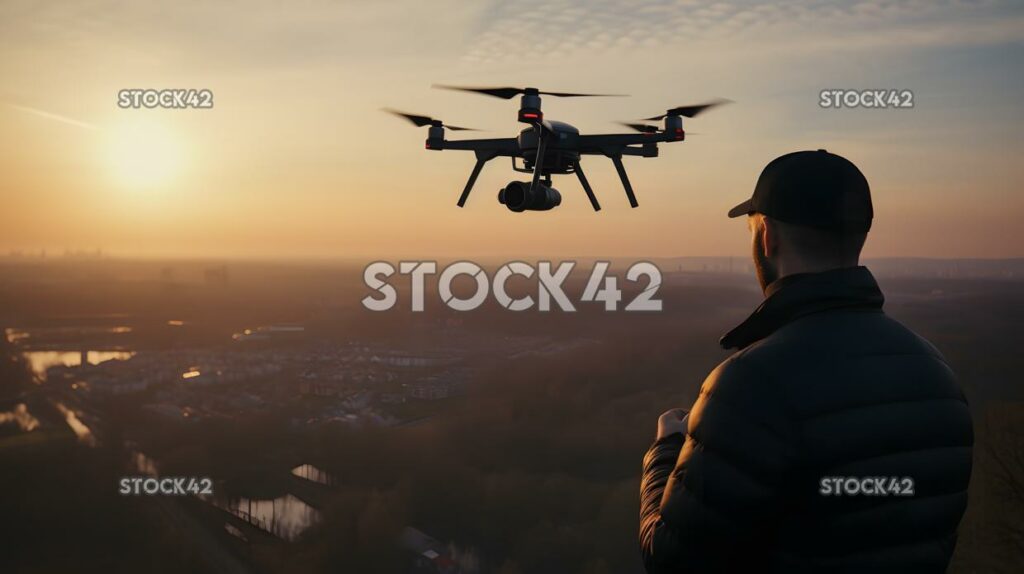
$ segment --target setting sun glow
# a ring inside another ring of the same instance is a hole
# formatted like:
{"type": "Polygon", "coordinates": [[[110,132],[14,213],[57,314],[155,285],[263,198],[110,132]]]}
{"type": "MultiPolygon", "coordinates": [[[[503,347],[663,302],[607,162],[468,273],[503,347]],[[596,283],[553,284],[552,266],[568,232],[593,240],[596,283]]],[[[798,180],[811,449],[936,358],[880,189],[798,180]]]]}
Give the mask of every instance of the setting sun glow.
{"type": "Polygon", "coordinates": [[[159,123],[143,120],[139,120],[115,127],[108,134],[107,148],[108,160],[113,177],[121,185],[131,190],[146,190],[160,188],[170,184],[182,169],[184,160],[182,146],[176,135],[159,123]]]}

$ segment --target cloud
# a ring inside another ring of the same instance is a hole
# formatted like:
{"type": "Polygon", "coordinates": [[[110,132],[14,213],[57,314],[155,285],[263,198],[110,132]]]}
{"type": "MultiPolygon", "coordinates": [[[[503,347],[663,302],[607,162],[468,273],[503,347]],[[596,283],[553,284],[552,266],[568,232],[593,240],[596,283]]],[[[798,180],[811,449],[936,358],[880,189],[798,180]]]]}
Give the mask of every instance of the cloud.
{"type": "Polygon", "coordinates": [[[23,106],[5,102],[1,102],[13,109],[40,117],[85,129],[94,130],[99,129],[96,125],[86,122],[81,121],[61,115],[30,107],[23,106]]]}
{"type": "Polygon", "coordinates": [[[434,0],[429,3],[408,0],[397,2],[306,0],[284,3],[274,0],[208,2],[201,0],[183,0],[171,3],[154,0],[58,0],[42,3],[25,0],[0,1],[0,65],[11,65],[20,59],[36,59],[41,54],[86,65],[100,59],[114,71],[136,65],[159,71],[191,69],[218,72],[276,68],[286,69],[410,58],[460,49],[462,40],[460,32],[479,16],[480,5],[452,0],[434,0]]]}
{"type": "Polygon", "coordinates": [[[991,44],[1024,40],[1024,6],[1003,0],[981,1],[868,0],[854,3],[833,1],[787,0],[773,3],[739,2],[700,3],[689,0],[656,0],[638,3],[615,0],[599,0],[582,3],[570,0],[523,0],[515,3],[501,2],[485,13],[464,60],[472,63],[503,62],[526,58],[566,56],[580,51],[608,52],[627,47],[697,45],[709,41],[792,49],[820,48],[869,49],[874,47],[991,44]]]}

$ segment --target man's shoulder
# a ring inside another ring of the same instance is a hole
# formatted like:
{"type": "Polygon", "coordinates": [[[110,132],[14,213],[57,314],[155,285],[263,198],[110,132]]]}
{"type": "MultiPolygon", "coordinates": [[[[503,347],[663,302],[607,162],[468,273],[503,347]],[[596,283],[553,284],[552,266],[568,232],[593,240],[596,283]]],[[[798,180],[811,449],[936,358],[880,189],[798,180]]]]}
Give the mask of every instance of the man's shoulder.
{"type": "Polygon", "coordinates": [[[746,357],[744,351],[739,351],[716,366],[706,378],[700,392],[705,400],[713,396],[737,406],[756,410],[763,407],[767,402],[776,400],[776,395],[779,389],[768,381],[771,377],[756,360],[746,357]]]}
{"type": "Polygon", "coordinates": [[[740,387],[758,390],[757,397],[764,397],[769,392],[778,394],[775,401],[797,418],[820,412],[837,411],[861,405],[902,401],[907,402],[945,398],[964,399],[955,374],[935,347],[905,326],[881,312],[830,311],[801,317],[754,344],[736,353],[721,365],[726,381],[736,378],[760,383],[743,383],[740,387]]]}
{"type": "Polygon", "coordinates": [[[945,363],[945,359],[934,345],[900,322],[880,310],[836,309],[806,315],[793,320],[769,335],[733,355],[729,360],[740,360],[749,368],[771,371],[778,368],[789,368],[821,362],[835,363],[879,356],[913,356],[945,363]]]}

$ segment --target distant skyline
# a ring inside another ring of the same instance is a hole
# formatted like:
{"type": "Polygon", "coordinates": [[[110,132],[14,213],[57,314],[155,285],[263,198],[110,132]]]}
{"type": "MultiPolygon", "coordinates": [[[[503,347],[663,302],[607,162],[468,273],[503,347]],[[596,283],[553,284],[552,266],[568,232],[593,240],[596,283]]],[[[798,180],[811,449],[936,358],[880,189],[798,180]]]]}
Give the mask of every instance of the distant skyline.
{"type": "Polygon", "coordinates": [[[309,1],[287,6],[266,0],[251,3],[60,1],[41,4],[16,0],[0,6],[0,252],[99,248],[109,255],[260,258],[483,257],[595,255],[649,257],[746,255],[749,240],[744,223],[724,217],[728,209],[749,195],[761,169],[772,158],[792,150],[825,148],[850,158],[863,170],[871,185],[877,214],[866,257],[1024,257],[1023,133],[1024,67],[1024,5],[1010,1],[720,2],[523,1],[518,3],[309,1]],[[668,107],[725,96],[736,102],[688,122],[689,141],[662,147],[660,159],[625,159],[641,207],[630,210],[610,161],[592,157],[584,164],[604,211],[594,214],[572,175],[554,178],[564,202],[555,212],[511,214],[496,202],[496,190],[519,175],[498,159],[487,165],[465,210],[454,205],[474,162],[471,153],[423,151],[425,133],[379,111],[391,107],[488,130],[467,137],[506,137],[517,133],[516,102],[430,89],[432,83],[539,86],[543,89],[629,93],[631,98],[543,100],[547,117],[571,122],[585,132],[619,131],[616,122],[661,113],[668,107]],[[117,107],[117,91],[129,88],[206,88],[214,94],[213,110],[130,110],[117,107]],[[828,88],[913,90],[915,108],[899,110],[837,110],[818,107],[819,92],[828,88]]]}

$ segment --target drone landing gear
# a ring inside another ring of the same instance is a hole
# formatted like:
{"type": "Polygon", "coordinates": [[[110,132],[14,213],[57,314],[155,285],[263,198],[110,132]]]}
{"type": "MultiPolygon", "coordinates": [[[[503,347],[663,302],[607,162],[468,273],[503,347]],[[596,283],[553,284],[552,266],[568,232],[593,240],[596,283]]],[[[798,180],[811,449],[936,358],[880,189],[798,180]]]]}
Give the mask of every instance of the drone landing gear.
{"type": "Polygon", "coordinates": [[[633,209],[639,206],[621,160],[621,155],[612,155],[611,158],[615,166],[630,204],[633,209]]]}
{"type": "MultiPolygon", "coordinates": [[[[503,154],[492,150],[476,150],[476,162],[462,193],[457,202],[458,207],[464,207],[467,200],[484,165],[489,161],[503,154]]],[[[638,208],[638,203],[621,158],[625,150],[621,148],[603,149],[605,155],[611,159],[616,169],[631,207],[638,208]]],[[[551,189],[551,174],[542,172],[541,161],[535,160],[532,171],[532,180],[525,189],[531,197],[536,196],[542,191],[547,196],[545,189],[551,189]]],[[[576,175],[588,198],[594,211],[601,211],[601,206],[592,189],[578,160],[573,170],[576,175]]],[[[547,139],[542,132],[538,142],[536,158],[543,158],[547,139]]],[[[549,209],[560,202],[560,200],[549,207],[543,209],[549,209]]],[[[545,200],[544,205],[551,202],[545,200]]],[[[520,169],[516,171],[527,171],[520,169]]]]}
{"type": "Polygon", "coordinates": [[[477,178],[485,163],[498,155],[497,153],[490,151],[477,150],[476,153],[477,160],[465,187],[457,203],[458,207],[463,207],[474,185],[477,178]]]}
{"type": "Polygon", "coordinates": [[[583,188],[586,193],[595,212],[601,209],[600,205],[578,161],[575,166],[575,172],[583,188]]]}

